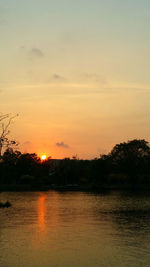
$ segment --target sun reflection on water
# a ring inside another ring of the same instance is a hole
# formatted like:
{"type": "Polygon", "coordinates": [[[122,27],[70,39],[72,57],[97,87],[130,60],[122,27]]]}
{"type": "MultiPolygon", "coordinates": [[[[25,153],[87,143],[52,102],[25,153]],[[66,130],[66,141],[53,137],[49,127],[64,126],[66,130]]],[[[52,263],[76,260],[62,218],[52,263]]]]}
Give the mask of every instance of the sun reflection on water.
{"type": "Polygon", "coordinates": [[[38,202],[38,223],[39,227],[41,230],[45,230],[45,211],[46,213],[45,208],[45,203],[46,197],[45,195],[41,195],[40,197],[39,195],[38,202]]]}

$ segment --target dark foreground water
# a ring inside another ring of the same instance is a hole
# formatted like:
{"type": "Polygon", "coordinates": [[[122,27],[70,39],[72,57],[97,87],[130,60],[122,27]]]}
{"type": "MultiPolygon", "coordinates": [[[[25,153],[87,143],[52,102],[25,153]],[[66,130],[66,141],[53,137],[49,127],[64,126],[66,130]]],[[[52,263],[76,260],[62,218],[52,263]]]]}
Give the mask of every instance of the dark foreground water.
{"type": "Polygon", "coordinates": [[[150,266],[150,192],[137,194],[113,192],[105,194],[96,194],[76,192],[68,192],[64,193],[51,191],[44,193],[37,192],[13,193],[0,193],[0,200],[7,200],[11,202],[13,206],[7,209],[0,209],[0,266],[5,267],[47,267],[52,266],[67,267],[122,266],[150,266]]]}

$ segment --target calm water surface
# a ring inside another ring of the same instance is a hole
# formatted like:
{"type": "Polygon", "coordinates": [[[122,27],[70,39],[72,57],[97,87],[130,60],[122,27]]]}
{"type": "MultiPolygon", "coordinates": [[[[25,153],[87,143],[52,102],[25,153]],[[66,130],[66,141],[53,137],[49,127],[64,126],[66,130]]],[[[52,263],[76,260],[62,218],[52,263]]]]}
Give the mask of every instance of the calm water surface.
{"type": "Polygon", "coordinates": [[[0,209],[0,266],[5,267],[47,267],[52,266],[67,267],[72,267],[119,266],[150,266],[150,192],[140,194],[112,192],[105,194],[96,194],[76,192],[60,192],[50,191],[46,192],[0,193],[0,200],[7,200],[11,202],[13,206],[7,209],[0,209]]]}

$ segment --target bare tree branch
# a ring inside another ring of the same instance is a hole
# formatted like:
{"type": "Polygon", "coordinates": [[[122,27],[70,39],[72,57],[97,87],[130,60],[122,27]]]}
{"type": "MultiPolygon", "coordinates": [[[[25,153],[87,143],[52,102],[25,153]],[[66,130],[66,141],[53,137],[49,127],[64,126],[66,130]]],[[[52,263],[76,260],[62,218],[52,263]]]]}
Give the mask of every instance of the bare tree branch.
{"type": "Polygon", "coordinates": [[[4,115],[0,115],[0,121],[1,121],[9,117],[10,115],[11,114],[6,114],[4,115]]]}
{"type": "Polygon", "coordinates": [[[0,123],[0,158],[2,155],[2,149],[5,147],[16,146],[17,144],[18,143],[14,140],[10,140],[8,137],[8,136],[10,132],[9,128],[11,124],[14,121],[12,120],[18,116],[18,113],[17,115],[13,115],[13,116],[10,114],[3,114],[5,115],[0,115],[0,121],[3,123],[0,123]]]}

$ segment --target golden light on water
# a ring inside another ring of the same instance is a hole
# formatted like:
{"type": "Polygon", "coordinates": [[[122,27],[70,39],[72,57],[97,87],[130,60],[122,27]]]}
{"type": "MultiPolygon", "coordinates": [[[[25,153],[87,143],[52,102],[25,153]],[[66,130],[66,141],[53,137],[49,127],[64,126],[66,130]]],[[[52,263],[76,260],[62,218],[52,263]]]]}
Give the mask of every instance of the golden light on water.
{"type": "Polygon", "coordinates": [[[37,208],[38,222],[38,231],[40,231],[42,233],[46,231],[46,213],[49,219],[49,228],[54,227],[56,228],[58,225],[58,219],[60,200],[60,194],[56,192],[51,192],[50,199],[51,199],[50,204],[49,204],[48,203],[48,195],[44,193],[40,193],[39,197],[38,198],[37,208]],[[49,205],[49,207],[48,211],[46,208],[48,204],[49,205]],[[49,213],[49,217],[48,215],[49,213]],[[47,201],[47,204],[46,203],[47,201]]]}
{"type": "Polygon", "coordinates": [[[40,227],[40,228],[44,230],[45,226],[45,203],[46,197],[43,195],[39,197],[38,202],[38,223],[40,227]]]}

